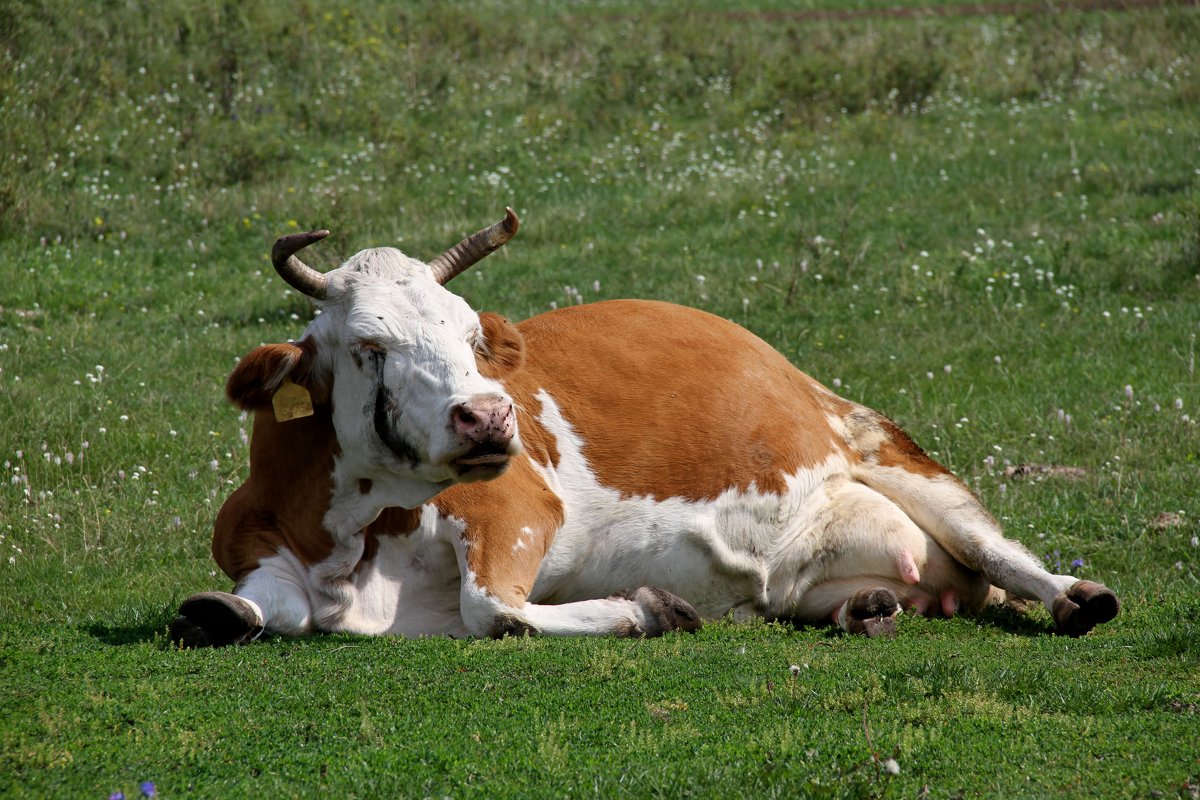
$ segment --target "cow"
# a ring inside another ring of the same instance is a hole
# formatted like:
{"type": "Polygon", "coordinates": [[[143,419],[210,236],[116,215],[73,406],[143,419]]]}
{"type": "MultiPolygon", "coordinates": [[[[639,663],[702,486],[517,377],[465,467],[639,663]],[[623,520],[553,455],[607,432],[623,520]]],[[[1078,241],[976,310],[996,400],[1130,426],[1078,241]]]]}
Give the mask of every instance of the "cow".
{"type": "Polygon", "coordinates": [[[212,555],[234,584],[233,591],[197,593],[183,602],[169,634],[180,646],[219,646],[252,641],[264,633],[291,636],[337,631],[408,636],[603,635],[638,637],[698,629],[704,620],[760,618],[837,626],[850,633],[890,637],[900,612],[948,617],[1014,598],[1042,601],[1060,634],[1079,636],[1118,614],[1118,597],[1104,585],[1050,572],[1020,544],[1007,538],[970,489],[928,455],[888,417],[836,395],[743,327],[702,311],[663,302],[616,300],[561,308],[514,325],[495,313],[474,311],[443,284],[512,238],[520,222],[510,208],[505,219],[468,237],[427,264],[391,248],[365,249],[328,274],[311,269],[296,254],[329,232],[296,233],[277,240],[271,258],[282,279],[313,300],[320,312],[299,341],[259,346],[239,361],[225,385],[229,400],[254,416],[248,479],[225,501],[215,520],[212,555]]]}

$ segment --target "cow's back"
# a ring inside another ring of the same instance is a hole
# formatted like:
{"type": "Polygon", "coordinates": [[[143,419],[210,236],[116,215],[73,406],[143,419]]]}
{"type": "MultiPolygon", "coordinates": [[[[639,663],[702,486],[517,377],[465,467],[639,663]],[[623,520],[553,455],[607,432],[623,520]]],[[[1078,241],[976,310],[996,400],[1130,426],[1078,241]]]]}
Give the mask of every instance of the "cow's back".
{"type": "Polygon", "coordinates": [[[824,462],[841,444],[827,419],[849,405],[791,365],[782,355],[741,326],[702,311],[662,302],[619,300],[565,308],[526,320],[518,326],[526,339],[527,367],[507,382],[510,391],[527,398],[545,390],[583,441],[584,455],[602,483],[627,495],[698,500],[714,498],[729,489],[780,492],[785,476],[824,462]]]}

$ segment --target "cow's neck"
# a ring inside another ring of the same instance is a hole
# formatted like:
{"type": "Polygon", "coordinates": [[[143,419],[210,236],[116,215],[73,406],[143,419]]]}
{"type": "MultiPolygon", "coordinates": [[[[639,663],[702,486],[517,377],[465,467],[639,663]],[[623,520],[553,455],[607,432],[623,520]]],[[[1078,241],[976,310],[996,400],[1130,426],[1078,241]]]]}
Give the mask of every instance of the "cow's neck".
{"type": "Polygon", "coordinates": [[[439,485],[397,477],[369,465],[358,465],[342,453],[328,408],[317,407],[311,416],[279,423],[270,410],[258,412],[255,420],[251,459],[254,484],[269,497],[289,497],[285,512],[290,527],[298,531],[324,530],[338,540],[344,541],[375,521],[384,510],[390,508],[417,508],[444,488],[439,485]]]}
{"type": "Polygon", "coordinates": [[[383,510],[391,508],[417,509],[453,483],[436,484],[395,475],[372,463],[359,463],[343,455],[336,458],[331,477],[332,492],[329,509],[324,518],[324,527],[337,539],[344,540],[374,522],[383,510]]]}
{"type": "Polygon", "coordinates": [[[323,529],[323,519],[329,509],[333,488],[332,474],[339,449],[328,409],[318,406],[310,416],[279,423],[270,409],[257,412],[251,444],[251,479],[248,484],[281,521],[287,530],[310,534],[323,529]],[[276,498],[286,498],[286,502],[280,504],[276,498]]]}

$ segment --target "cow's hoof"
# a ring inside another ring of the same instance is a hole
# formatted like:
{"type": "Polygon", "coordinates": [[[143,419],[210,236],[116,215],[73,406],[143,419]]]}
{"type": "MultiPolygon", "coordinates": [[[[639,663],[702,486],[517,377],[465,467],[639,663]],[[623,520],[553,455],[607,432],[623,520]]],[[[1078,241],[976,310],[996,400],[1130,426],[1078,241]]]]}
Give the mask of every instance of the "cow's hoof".
{"type": "Polygon", "coordinates": [[[869,637],[892,637],[896,635],[895,619],[900,611],[900,605],[894,592],[888,588],[878,587],[859,590],[845,604],[839,614],[839,624],[850,634],[864,634],[869,637]]]}
{"type": "Polygon", "coordinates": [[[501,639],[507,636],[516,638],[538,635],[538,630],[532,625],[515,617],[507,615],[499,615],[493,623],[491,634],[492,638],[501,639]]]}
{"type": "Polygon", "coordinates": [[[628,599],[638,604],[642,609],[645,622],[640,628],[631,629],[628,635],[654,637],[670,631],[694,632],[702,627],[702,620],[694,608],[685,600],[665,590],[649,587],[642,587],[629,594],[622,593],[615,596],[628,599]]]}
{"type": "Polygon", "coordinates": [[[1101,584],[1081,579],[1055,598],[1051,610],[1056,626],[1056,634],[1077,637],[1084,635],[1097,625],[1111,620],[1118,614],[1120,604],[1117,597],[1111,590],[1101,584]]]}
{"type": "Polygon", "coordinates": [[[263,631],[263,626],[254,607],[245,600],[234,595],[220,592],[205,592],[191,596],[181,605],[178,616],[170,626],[171,641],[185,648],[200,647],[218,647],[249,642],[257,638],[263,631]]]}

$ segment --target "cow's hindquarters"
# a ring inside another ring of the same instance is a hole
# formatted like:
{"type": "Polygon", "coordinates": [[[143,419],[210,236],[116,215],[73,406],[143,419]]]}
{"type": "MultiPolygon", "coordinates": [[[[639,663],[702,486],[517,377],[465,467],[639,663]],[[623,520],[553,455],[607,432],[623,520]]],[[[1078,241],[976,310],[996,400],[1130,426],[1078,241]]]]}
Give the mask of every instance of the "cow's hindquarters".
{"type": "Polygon", "coordinates": [[[1102,585],[1078,580],[1075,576],[1051,574],[1018,542],[1005,538],[998,524],[971,492],[950,474],[927,476],[900,467],[868,464],[856,470],[856,477],[893,501],[936,540],[956,561],[983,574],[991,583],[1015,597],[1040,600],[1052,614],[1059,632],[1074,636],[1082,635],[1096,625],[1111,620],[1120,608],[1114,593],[1102,585]]]}

